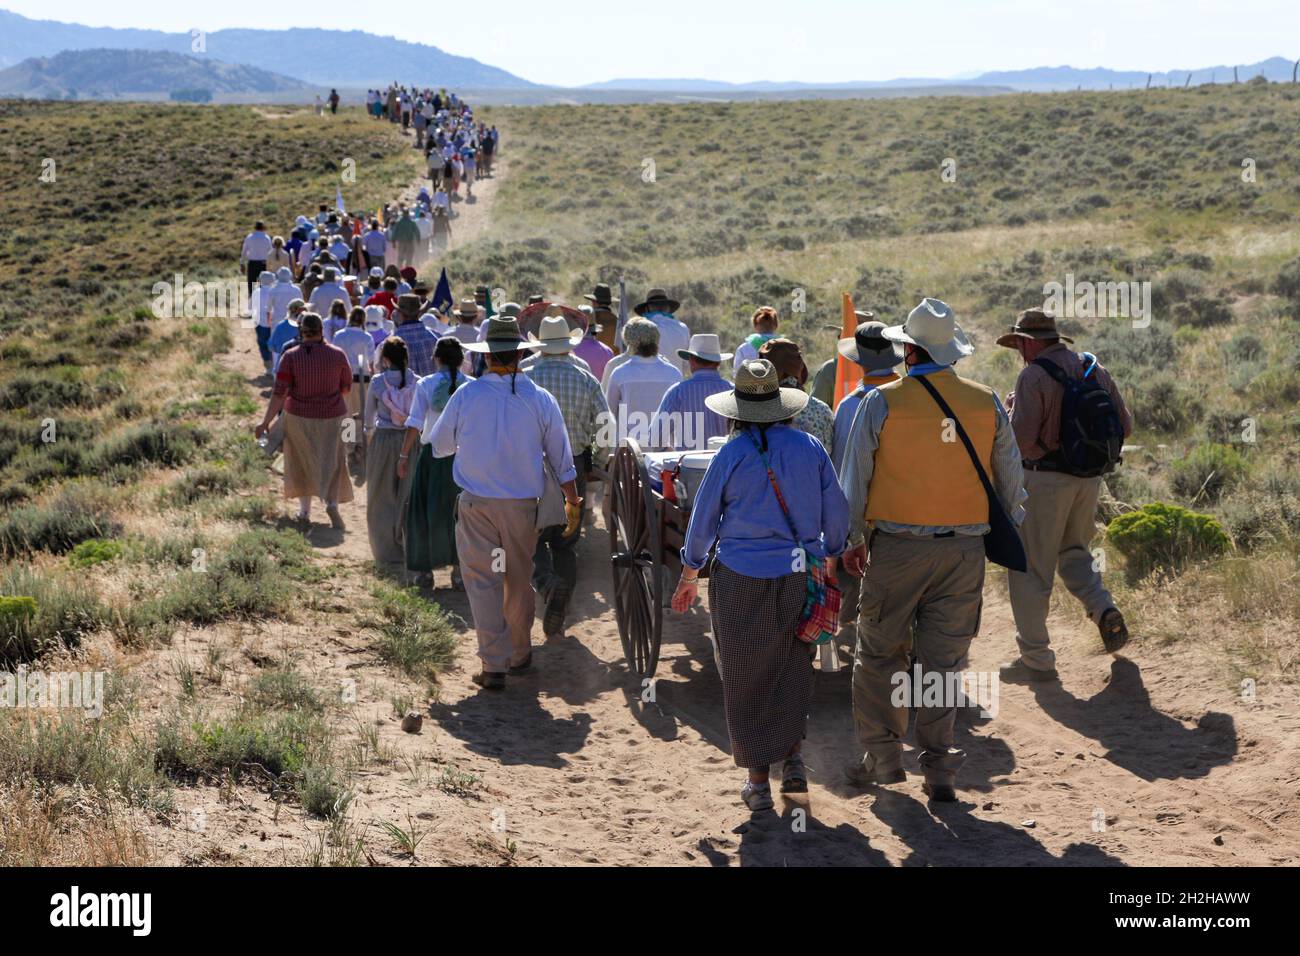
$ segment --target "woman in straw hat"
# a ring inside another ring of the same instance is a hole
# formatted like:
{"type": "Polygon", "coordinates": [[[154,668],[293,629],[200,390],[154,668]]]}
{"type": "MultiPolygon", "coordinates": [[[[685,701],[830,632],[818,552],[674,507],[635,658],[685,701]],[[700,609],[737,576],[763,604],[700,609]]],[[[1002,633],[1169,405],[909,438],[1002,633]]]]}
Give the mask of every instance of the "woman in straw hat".
{"type": "Polygon", "coordinates": [[[752,811],[767,810],[774,805],[768,780],[770,764],[783,761],[782,792],[806,792],[807,778],[800,753],[814,680],[810,646],[795,637],[807,593],[807,563],[810,557],[832,565],[844,548],[849,521],[846,502],[826,450],[814,438],[790,425],[809,400],[802,390],[780,387],[776,367],[762,359],[744,363],[737,369],[734,389],[704,399],[709,408],[731,421],[735,436],[717,452],[695,497],[682,554],[683,572],[672,601],[675,612],[686,612],[698,593],[698,574],[716,544],[709,579],[709,601],[733,759],[749,773],[740,797],[752,811]]]}
{"type": "Polygon", "coordinates": [[[273,394],[262,422],[254,430],[259,440],[282,410],[284,414],[284,497],[299,499],[299,523],[309,522],[313,496],[325,500],[332,527],[344,528],[337,504],[353,500],[353,490],[347,469],[346,451],[342,439],[341,422],[348,412],[344,396],[352,387],[352,371],[345,353],[324,341],[320,315],[307,311],[298,323],[298,342],[285,350],[277,368],[273,394]]]}

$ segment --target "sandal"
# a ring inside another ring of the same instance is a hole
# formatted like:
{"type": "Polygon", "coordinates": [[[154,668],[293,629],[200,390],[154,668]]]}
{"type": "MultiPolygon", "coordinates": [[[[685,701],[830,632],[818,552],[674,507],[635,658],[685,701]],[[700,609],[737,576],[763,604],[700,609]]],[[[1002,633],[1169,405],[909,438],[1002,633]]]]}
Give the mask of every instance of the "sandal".
{"type": "Polygon", "coordinates": [[[742,800],[753,813],[773,809],[774,803],[769,784],[756,785],[747,781],[740,794],[742,800]]]}
{"type": "Polygon", "coordinates": [[[795,754],[786,758],[783,765],[781,785],[780,789],[782,793],[804,793],[808,792],[807,772],[801,754],[795,754]]]}

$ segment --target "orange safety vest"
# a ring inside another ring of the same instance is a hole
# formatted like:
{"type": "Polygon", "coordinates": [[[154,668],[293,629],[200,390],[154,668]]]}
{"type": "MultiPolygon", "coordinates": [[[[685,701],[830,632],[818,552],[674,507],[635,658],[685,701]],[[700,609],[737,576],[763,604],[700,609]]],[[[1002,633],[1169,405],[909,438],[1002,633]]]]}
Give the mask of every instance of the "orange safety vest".
{"type": "MultiPolygon", "coordinates": [[[[877,388],[889,408],[875,452],[873,474],[867,491],[866,521],[888,521],[902,524],[950,526],[986,523],[989,515],[987,496],[963,443],[929,392],[913,377],[909,376],[877,388]]],[[[949,368],[926,376],[962,423],[986,472],[991,475],[991,458],[997,421],[991,388],[962,378],[949,368]]]]}

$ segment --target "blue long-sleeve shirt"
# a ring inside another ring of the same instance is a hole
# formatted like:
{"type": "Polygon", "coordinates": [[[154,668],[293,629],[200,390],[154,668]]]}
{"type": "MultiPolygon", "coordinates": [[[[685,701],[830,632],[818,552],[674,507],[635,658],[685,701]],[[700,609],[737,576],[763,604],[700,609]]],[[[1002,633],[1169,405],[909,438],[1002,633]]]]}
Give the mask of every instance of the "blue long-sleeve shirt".
{"type": "MultiPolygon", "coordinates": [[[[753,577],[774,578],[796,571],[796,546],[755,443],[748,435],[738,434],[717,452],[694,498],[682,556],[684,566],[702,568],[715,541],[719,560],[733,571],[753,577]]],[[[804,550],[819,558],[840,555],[844,549],[849,526],[848,506],[828,454],[814,437],[787,425],[773,425],[767,431],[768,455],[804,550]]]]}
{"type": "Polygon", "coordinates": [[[565,422],[555,398],[521,373],[515,376],[515,393],[511,392],[511,376],[491,373],[467,381],[453,393],[429,436],[433,457],[456,455],[452,473],[458,487],[478,497],[512,499],[541,498],[545,488],[543,454],[550,463],[560,484],[577,478],[565,422]]]}

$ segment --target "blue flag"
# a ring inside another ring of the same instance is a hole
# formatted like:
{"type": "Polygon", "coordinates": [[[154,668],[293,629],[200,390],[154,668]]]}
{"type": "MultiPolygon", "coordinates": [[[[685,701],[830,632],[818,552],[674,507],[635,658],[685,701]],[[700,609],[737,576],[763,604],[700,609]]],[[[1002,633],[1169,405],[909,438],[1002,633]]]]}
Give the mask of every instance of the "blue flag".
{"type": "Polygon", "coordinates": [[[453,300],[449,282],[445,267],[442,270],[431,301],[432,307],[442,314],[448,314],[453,304],[453,300]]]}

